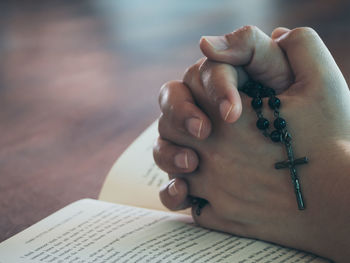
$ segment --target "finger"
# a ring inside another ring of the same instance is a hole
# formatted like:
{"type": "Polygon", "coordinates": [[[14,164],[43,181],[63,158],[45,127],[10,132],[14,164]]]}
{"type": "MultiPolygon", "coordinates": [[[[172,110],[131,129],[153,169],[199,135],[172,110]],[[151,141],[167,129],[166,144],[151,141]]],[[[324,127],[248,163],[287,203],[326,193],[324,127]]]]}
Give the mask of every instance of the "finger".
{"type": "Polygon", "coordinates": [[[280,37],[284,34],[290,31],[290,29],[283,27],[279,27],[275,29],[274,29],[271,34],[271,38],[274,39],[276,39],[280,37]]]}
{"type": "Polygon", "coordinates": [[[159,137],[156,142],[153,148],[153,156],[156,164],[164,171],[168,173],[186,173],[193,172],[197,168],[198,164],[198,158],[196,153],[191,149],[178,146],[174,144],[159,137]]]}
{"type": "Polygon", "coordinates": [[[188,195],[188,189],[185,181],[179,178],[177,178],[170,181],[166,184],[160,189],[159,196],[161,201],[164,206],[171,210],[179,210],[187,208],[191,205],[191,199],[188,195]]]}
{"type": "Polygon", "coordinates": [[[237,76],[240,71],[242,76],[244,75],[242,69],[237,70],[230,65],[206,60],[193,65],[187,69],[184,75],[183,81],[188,87],[190,89],[196,100],[197,104],[205,106],[206,113],[214,120],[218,117],[229,123],[235,122],[240,117],[242,110],[241,98],[237,89],[237,76]],[[213,115],[212,112],[217,112],[218,114],[213,115]]]}
{"type": "Polygon", "coordinates": [[[159,102],[161,110],[163,114],[162,126],[159,126],[160,135],[165,138],[173,137],[171,134],[162,134],[166,130],[172,133],[179,133],[189,135],[198,139],[203,139],[207,138],[211,130],[211,124],[208,118],[196,105],[189,89],[181,81],[170,81],[162,86],[159,97],[159,102]],[[172,129],[162,129],[163,125],[172,127],[172,129]]]}
{"type": "MultiPolygon", "coordinates": [[[[200,70],[201,66],[204,62],[200,63],[197,63],[188,68],[185,73],[183,78],[183,82],[188,88],[191,92],[196,101],[196,104],[203,106],[202,109],[209,116],[211,120],[216,120],[221,118],[231,121],[239,118],[241,111],[236,109],[241,109],[241,104],[240,99],[236,100],[238,105],[238,106],[233,104],[235,100],[234,98],[233,100],[231,94],[223,94],[216,96],[216,92],[215,88],[211,94],[206,91],[204,87],[202,82],[200,70]],[[219,108],[217,105],[218,101],[228,101],[225,106],[223,110],[227,110],[226,111],[223,117],[219,117],[221,116],[218,109],[219,108]],[[223,98],[219,98],[219,96],[224,96],[223,98]],[[234,101],[229,101],[227,98],[228,98],[234,101]],[[235,111],[231,109],[235,108],[235,111]]],[[[227,93],[231,93],[233,91],[230,91],[231,87],[227,87],[227,93]]]]}
{"type": "Polygon", "coordinates": [[[200,47],[205,56],[214,61],[229,63],[234,66],[244,66],[245,69],[253,79],[273,88],[278,92],[281,92],[289,87],[293,80],[293,75],[287,60],[284,54],[277,44],[268,36],[255,26],[246,26],[224,36],[206,36],[201,38],[200,43],[200,47]]]}
{"type": "Polygon", "coordinates": [[[180,178],[182,179],[186,182],[188,189],[188,195],[195,197],[201,198],[207,200],[208,200],[210,196],[211,196],[213,191],[212,186],[213,185],[209,183],[208,178],[207,176],[202,176],[204,175],[196,172],[198,171],[196,171],[192,173],[182,174],[176,174],[172,175],[176,178],[180,178]]]}
{"type": "Polygon", "coordinates": [[[216,105],[219,110],[222,119],[228,123],[232,123],[236,121],[240,116],[242,111],[242,105],[240,96],[237,88],[238,86],[237,79],[243,80],[243,77],[238,77],[239,72],[230,65],[221,63],[218,63],[213,61],[207,60],[200,66],[199,70],[204,90],[207,95],[216,105]]]}
{"type": "Polygon", "coordinates": [[[198,61],[197,62],[186,69],[183,78],[183,83],[186,85],[193,96],[197,105],[201,105],[210,106],[206,104],[213,104],[209,97],[206,95],[204,91],[199,69],[206,59],[198,61]]]}
{"type": "Polygon", "coordinates": [[[296,82],[312,83],[316,84],[315,87],[321,84],[320,86],[331,87],[347,87],[346,83],[337,65],[329,51],[319,36],[313,29],[305,27],[293,29],[280,37],[281,38],[276,39],[276,43],[285,51],[295,76],[296,76],[296,82]],[[320,80],[320,84],[316,82],[320,80]]]}

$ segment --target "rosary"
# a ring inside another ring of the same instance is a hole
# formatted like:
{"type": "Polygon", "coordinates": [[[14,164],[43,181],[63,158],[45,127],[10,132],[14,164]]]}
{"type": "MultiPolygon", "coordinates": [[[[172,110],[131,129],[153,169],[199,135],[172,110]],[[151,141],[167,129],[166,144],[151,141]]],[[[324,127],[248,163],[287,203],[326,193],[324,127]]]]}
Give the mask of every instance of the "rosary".
{"type": "MultiPolygon", "coordinates": [[[[276,97],[275,90],[264,86],[257,82],[250,80],[239,90],[252,98],[251,105],[255,111],[258,118],[256,125],[259,130],[261,130],[263,135],[276,143],[282,143],[285,147],[288,159],[285,161],[279,162],[275,164],[275,169],[282,169],[287,168],[289,169],[299,210],[304,210],[306,207],[303,198],[299,178],[297,173],[296,166],[308,163],[308,158],[306,157],[296,159],[295,160],[291,143],[292,138],[286,127],[287,123],[280,115],[279,109],[281,105],[280,99],[276,97]],[[275,119],[273,123],[275,130],[269,132],[270,123],[263,115],[262,111],[263,103],[263,98],[268,98],[268,105],[274,112],[275,119]]],[[[203,207],[207,204],[206,200],[199,198],[194,198],[193,203],[196,207],[195,213],[199,216],[203,207]]]]}
{"type": "Polygon", "coordinates": [[[270,138],[273,142],[284,144],[287,154],[288,159],[285,161],[279,162],[275,164],[275,169],[282,169],[287,168],[290,170],[291,178],[293,185],[299,210],[305,210],[305,204],[303,198],[299,179],[295,165],[299,165],[308,163],[308,158],[306,157],[296,159],[295,160],[291,143],[292,138],[286,127],[287,125],[286,121],[280,117],[279,109],[281,105],[281,101],[275,96],[275,90],[271,88],[265,87],[259,83],[252,81],[248,81],[240,90],[252,98],[251,104],[257,115],[258,119],[256,123],[257,128],[262,131],[262,134],[266,137],[270,138]],[[268,98],[268,105],[274,112],[275,119],[273,123],[275,130],[269,133],[270,122],[262,115],[263,98],[268,98]]]}

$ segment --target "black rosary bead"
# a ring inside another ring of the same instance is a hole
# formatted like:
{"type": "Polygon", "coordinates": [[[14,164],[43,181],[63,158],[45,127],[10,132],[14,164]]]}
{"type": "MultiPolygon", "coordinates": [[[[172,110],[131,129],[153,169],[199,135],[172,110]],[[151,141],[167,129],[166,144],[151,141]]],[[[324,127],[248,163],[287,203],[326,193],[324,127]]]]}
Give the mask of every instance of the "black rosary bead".
{"type": "MultiPolygon", "coordinates": [[[[272,141],[277,143],[280,142],[285,146],[288,159],[285,161],[275,163],[275,169],[289,169],[297,201],[298,207],[301,211],[305,209],[305,204],[302,195],[301,187],[296,168],[297,165],[309,163],[307,157],[298,158],[294,158],[291,142],[292,139],[286,127],[287,125],[286,121],[280,117],[279,107],[281,106],[281,102],[275,95],[275,90],[271,88],[265,87],[258,83],[253,81],[248,81],[243,87],[238,89],[253,98],[251,104],[258,118],[256,125],[258,129],[262,130],[262,134],[266,137],[269,137],[272,141]],[[269,133],[269,121],[263,117],[262,109],[263,103],[263,98],[269,98],[268,103],[269,107],[273,110],[273,114],[275,118],[273,125],[277,129],[269,133]]],[[[199,215],[202,207],[198,204],[197,209],[197,215],[199,215]]]]}
{"type": "Polygon", "coordinates": [[[272,96],[273,97],[270,97],[268,101],[268,106],[269,104],[270,108],[274,110],[274,109],[278,109],[279,108],[281,104],[280,100],[276,97],[272,96]]]}
{"type": "Polygon", "coordinates": [[[270,137],[273,142],[280,142],[281,140],[281,132],[279,130],[275,130],[271,132],[270,137]]]}
{"type": "Polygon", "coordinates": [[[262,99],[258,97],[259,98],[254,98],[251,102],[252,107],[256,110],[261,109],[263,105],[263,103],[262,99]]]}
{"type": "Polygon", "coordinates": [[[269,126],[269,121],[266,119],[262,117],[261,118],[260,117],[256,123],[256,127],[257,125],[258,129],[263,130],[267,129],[269,126]]]}
{"type": "Polygon", "coordinates": [[[263,88],[263,86],[259,83],[252,81],[248,81],[240,90],[247,94],[249,97],[254,98],[260,97],[260,93],[262,92],[263,88]]]}
{"type": "Polygon", "coordinates": [[[256,82],[252,81],[247,81],[240,90],[245,93],[248,94],[249,91],[253,89],[255,89],[256,85],[256,82]]]}
{"type": "Polygon", "coordinates": [[[285,128],[287,124],[285,120],[284,119],[279,117],[280,118],[276,118],[274,122],[274,127],[279,130],[281,130],[285,128]]]}
{"type": "Polygon", "coordinates": [[[264,88],[265,87],[261,84],[257,82],[256,81],[256,85],[255,88],[259,90],[261,92],[264,88]]]}
{"type": "Polygon", "coordinates": [[[256,98],[260,96],[260,91],[259,89],[255,87],[256,88],[251,88],[253,89],[248,90],[247,95],[252,98],[256,98]]]}
{"type": "Polygon", "coordinates": [[[244,85],[244,88],[248,90],[254,88],[255,88],[257,83],[255,81],[251,80],[247,81],[244,85]]]}
{"type": "Polygon", "coordinates": [[[275,96],[275,90],[271,88],[265,87],[264,87],[261,92],[261,97],[266,97],[275,96]]]}

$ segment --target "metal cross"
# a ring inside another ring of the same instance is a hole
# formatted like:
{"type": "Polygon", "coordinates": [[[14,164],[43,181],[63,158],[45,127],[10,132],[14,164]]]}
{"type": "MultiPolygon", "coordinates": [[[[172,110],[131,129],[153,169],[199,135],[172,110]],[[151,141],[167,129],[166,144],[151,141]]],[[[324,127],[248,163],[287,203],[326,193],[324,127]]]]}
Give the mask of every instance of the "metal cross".
{"type": "Polygon", "coordinates": [[[298,176],[296,169],[296,165],[308,164],[308,158],[306,157],[299,158],[294,160],[292,149],[290,144],[289,143],[285,143],[285,144],[287,151],[288,156],[288,160],[281,162],[276,163],[275,165],[275,169],[280,169],[289,168],[291,175],[291,177],[293,184],[296,197],[299,210],[304,210],[305,208],[305,204],[302,195],[300,182],[298,176]]]}

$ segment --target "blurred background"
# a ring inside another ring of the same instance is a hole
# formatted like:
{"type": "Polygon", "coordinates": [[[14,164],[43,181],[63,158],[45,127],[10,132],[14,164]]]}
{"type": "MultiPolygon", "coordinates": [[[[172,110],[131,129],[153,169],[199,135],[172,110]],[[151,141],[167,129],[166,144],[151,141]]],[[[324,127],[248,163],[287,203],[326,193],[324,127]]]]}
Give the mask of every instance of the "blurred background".
{"type": "Polygon", "coordinates": [[[256,25],[269,34],[277,26],[289,27],[310,26],[317,30],[331,51],[349,83],[350,77],[350,2],[346,0],[316,0],[312,1],[294,0],[223,0],[219,1],[211,0],[97,0],[73,1],[63,0],[27,1],[1,0],[0,5],[0,242],[71,202],[84,197],[97,198],[105,177],[114,162],[123,151],[159,114],[157,99],[159,88],[165,82],[172,79],[180,79],[185,69],[201,57],[198,42],[202,35],[221,35],[232,31],[244,25],[256,25]]]}

